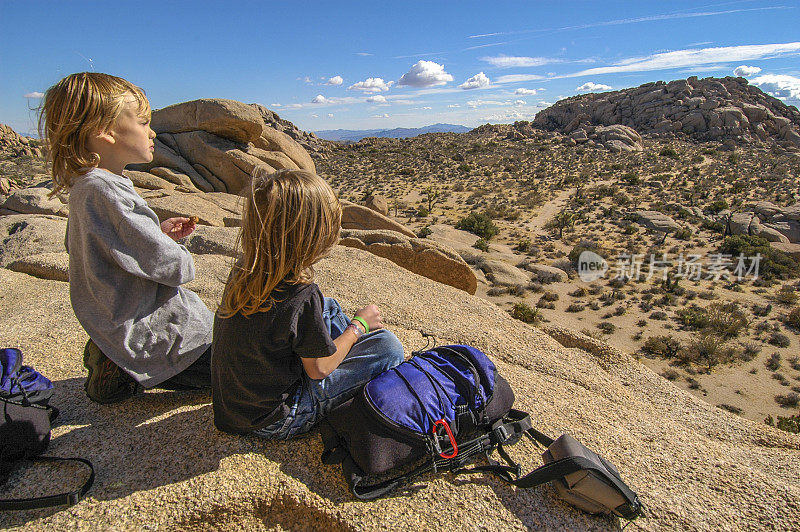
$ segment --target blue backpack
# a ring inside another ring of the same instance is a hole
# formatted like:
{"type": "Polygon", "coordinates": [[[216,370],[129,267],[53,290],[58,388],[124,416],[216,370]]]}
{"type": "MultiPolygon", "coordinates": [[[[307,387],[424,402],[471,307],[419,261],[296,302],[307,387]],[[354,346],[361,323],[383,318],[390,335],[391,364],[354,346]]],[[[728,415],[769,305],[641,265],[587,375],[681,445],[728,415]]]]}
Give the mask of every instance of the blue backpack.
{"type": "Polygon", "coordinates": [[[48,507],[64,504],[75,504],[90,488],[94,479],[94,471],[91,463],[81,458],[62,458],[41,456],[49,444],[51,433],[51,424],[60,412],[54,407],[48,404],[54,390],[52,382],[30,366],[23,365],[22,354],[18,348],[0,349],[0,487],[6,484],[17,465],[26,460],[49,461],[76,461],[86,464],[91,471],[89,478],[78,490],[49,496],[19,499],[0,499],[0,510],[19,510],[48,507]]]}
{"type": "Polygon", "coordinates": [[[480,350],[464,345],[447,345],[413,353],[412,358],[372,379],[353,398],[332,410],[319,427],[325,449],[321,459],[328,464],[341,464],[347,482],[356,497],[367,500],[383,496],[410,484],[420,475],[440,471],[462,473],[491,473],[518,487],[527,488],[550,482],[562,498],[587,512],[611,514],[631,520],[642,514],[642,507],[636,494],[624,483],[613,465],[566,434],[554,440],[533,428],[529,414],[513,409],[514,393],[491,360],[480,350]],[[503,447],[518,442],[524,435],[543,448],[544,465],[523,476],[519,465],[513,461],[503,447]],[[489,460],[489,465],[465,468],[483,455],[489,460]],[[489,456],[495,449],[507,465],[493,462],[489,456]]]}

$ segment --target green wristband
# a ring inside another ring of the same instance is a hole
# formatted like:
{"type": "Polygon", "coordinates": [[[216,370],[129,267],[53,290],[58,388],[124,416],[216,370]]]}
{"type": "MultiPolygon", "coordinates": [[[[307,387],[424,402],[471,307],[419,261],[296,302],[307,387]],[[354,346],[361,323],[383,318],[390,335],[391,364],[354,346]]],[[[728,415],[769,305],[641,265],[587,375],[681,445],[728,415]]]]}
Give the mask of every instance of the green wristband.
{"type": "Polygon", "coordinates": [[[365,330],[365,334],[370,332],[369,331],[369,327],[367,324],[366,320],[360,317],[354,317],[352,321],[357,321],[362,325],[363,325],[365,330]]]}

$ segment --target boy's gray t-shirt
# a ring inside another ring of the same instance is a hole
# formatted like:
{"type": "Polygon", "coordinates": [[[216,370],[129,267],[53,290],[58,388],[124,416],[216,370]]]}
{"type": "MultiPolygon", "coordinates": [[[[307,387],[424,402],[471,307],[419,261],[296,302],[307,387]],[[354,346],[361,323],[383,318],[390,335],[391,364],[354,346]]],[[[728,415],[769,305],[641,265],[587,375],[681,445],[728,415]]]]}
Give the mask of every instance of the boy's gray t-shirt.
{"type": "Polygon", "coordinates": [[[106,355],[145,387],[152,387],[181,372],[198,359],[211,344],[213,315],[195,293],[179,286],[194,279],[195,273],[193,261],[189,251],[162,232],[156,215],[136,192],[129,178],[96,168],[76,180],[70,192],[69,215],[65,244],[69,253],[70,298],[76,317],[91,338],[106,355]]]}

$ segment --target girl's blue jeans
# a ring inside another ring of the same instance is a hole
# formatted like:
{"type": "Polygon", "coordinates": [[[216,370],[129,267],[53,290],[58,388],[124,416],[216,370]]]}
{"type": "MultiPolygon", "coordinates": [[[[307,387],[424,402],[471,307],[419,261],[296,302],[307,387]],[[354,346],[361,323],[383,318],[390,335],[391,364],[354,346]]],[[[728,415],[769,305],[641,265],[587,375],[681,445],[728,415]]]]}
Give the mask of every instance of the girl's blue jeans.
{"type": "MultiPolygon", "coordinates": [[[[354,396],[359,387],[384,371],[396,366],[404,360],[403,346],[393,333],[384,328],[361,336],[338,367],[326,377],[319,380],[311,379],[304,373],[290,409],[290,413],[286,418],[255,432],[261,436],[272,439],[287,439],[308,432],[334,408],[354,396]]],[[[323,317],[333,339],[342,334],[350,321],[335,299],[324,297],[323,317]]]]}

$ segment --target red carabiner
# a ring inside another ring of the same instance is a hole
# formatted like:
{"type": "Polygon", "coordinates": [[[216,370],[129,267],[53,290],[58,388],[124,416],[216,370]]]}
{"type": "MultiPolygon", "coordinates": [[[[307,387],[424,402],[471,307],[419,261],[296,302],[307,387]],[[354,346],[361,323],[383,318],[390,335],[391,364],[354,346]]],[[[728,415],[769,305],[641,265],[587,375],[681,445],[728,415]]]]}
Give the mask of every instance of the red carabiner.
{"type": "Polygon", "coordinates": [[[454,458],[458,453],[458,449],[456,441],[449,425],[445,419],[441,419],[435,422],[432,431],[435,436],[437,435],[437,425],[443,425],[450,440],[451,445],[453,448],[452,454],[439,453],[441,457],[447,459],[454,458]]]}

